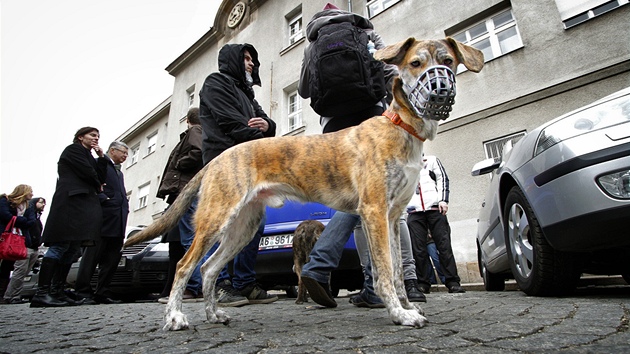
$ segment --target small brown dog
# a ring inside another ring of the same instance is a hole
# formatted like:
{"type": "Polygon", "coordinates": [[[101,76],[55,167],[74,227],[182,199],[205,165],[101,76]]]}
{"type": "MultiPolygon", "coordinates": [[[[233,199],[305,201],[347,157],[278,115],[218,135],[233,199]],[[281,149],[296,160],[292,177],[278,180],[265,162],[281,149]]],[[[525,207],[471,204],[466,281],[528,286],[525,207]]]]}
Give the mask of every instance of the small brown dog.
{"type": "Polygon", "coordinates": [[[303,265],[307,263],[310,259],[309,255],[315,244],[325,227],[322,223],[316,220],[305,220],[299,224],[294,233],[292,244],[293,249],[294,271],[297,275],[298,279],[298,287],[296,304],[301,304],[304,302],[308,302],[307,295],[307,288],[302,284],[301,275],[303,265]]]}

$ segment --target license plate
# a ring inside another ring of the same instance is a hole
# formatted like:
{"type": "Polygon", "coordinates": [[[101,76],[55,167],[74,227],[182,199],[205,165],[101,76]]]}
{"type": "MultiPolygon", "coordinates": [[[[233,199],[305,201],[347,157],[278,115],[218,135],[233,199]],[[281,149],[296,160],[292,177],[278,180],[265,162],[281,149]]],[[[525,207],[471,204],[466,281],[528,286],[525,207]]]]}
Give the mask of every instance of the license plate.
{"type": "Polygon", "coordinates": [[[292,244],[293,234],[284,234],[280,235],[266,236],[261,237],[259,245],[259,250],[273,249],[284,248],[291,248],[292,244]]]}

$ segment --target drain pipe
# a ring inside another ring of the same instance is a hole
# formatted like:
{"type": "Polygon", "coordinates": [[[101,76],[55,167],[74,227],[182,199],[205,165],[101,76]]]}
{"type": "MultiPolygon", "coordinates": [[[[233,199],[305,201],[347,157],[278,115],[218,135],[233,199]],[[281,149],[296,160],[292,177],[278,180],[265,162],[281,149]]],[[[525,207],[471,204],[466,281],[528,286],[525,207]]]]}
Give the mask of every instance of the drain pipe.
{"type": "Polygon", "coordinates": [[[352,12],[352,0],[348,0],[348,12],[352,12]]]}

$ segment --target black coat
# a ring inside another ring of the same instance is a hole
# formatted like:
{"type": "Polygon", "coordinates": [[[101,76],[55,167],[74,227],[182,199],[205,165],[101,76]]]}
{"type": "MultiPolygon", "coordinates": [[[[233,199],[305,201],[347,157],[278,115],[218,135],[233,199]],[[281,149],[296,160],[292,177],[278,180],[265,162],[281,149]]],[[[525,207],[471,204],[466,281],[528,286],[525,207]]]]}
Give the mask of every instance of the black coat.
{"type": "Polygon", "coordinates": [[[30,238],[29,229],[35,224],[36,220],[35,214],[32,208],[27,208],[23,216],[17,216],[17,215],[17,209],[11,206],[6,196],[2,196],[0,199],[0,228],[3,233],[7,225],[11,220],[14,215],[18,217],[16,219],[15,226],[20,229],[25,237],[25,242],[28,248],[31,246],[32,242],[30,238]]]}
{"type": "Polygon", "coordinates": [[[158,188],[157,197],[164,199],[168,196],[166,200],[167,204],[172,204],[181,191],[197,172],[203,168],[202,151],[202,129],[200,125],[192,125],[189,129],[180,134],[180,141],[172,151],[164,170],[160,184],[158,188]]]}
{"type": "Polygon", "coordinates": [[[107,157],[95,159],[90,151],[77,142],[66,147],[60,157],[58,164],[58,180],[43,234],[43,240],[45,244],[61,242],[82,241],[87,244],[99,239],[102,221],[102,212],[98,194],[102,185],[105,181],[107,165],[107,157]]]}
{"type": "Polygon", "coordinates": [[[105,184],[103,187],[103,192],[98,194],[101,205],[103,217],[103,223],[101,229],[101,237],[124,237],[129,209],[129,205],[124,184],[124,177],[122,171],[117,170],[112,160],[108,158],[104,158],[107,162],[107,170],[105,184]]]}
{"type": "Polygon", "coordinates": [[[254,98],[254,91],[246,84],[245,79],[244,50],[247,49],[251,55],[255,65],[252,75],[254,85],[260,85],[258,55],[254,47],[248,44],[227,44],[219,52],[219,72],[212,73],[206,79],[200,93],[200,119],[203,130],[203,162],[206,164],[227,149],[240,143],[265,137],[274,137],[276,132],[276,123],[269,118],[262,108],[254,98]],[[247,122],[254,117],[261,117],[269,123],[269,129],[264,133],[258,129],[249,127],[247,122]]]}

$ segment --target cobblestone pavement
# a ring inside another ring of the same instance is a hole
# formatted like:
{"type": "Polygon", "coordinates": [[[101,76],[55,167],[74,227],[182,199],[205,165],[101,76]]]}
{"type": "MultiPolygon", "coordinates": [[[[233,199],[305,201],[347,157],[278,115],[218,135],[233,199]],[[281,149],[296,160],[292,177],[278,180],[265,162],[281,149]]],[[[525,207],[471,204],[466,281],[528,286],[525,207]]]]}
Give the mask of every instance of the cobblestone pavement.
{"type": "Polygon", "coordinates": [[[175,332],[161,331],[164,305],[153,302],[38,309],[29,308],[28,304],[0,306],[0,352],[15,353],[84,353],[88,352],[119,353],[190,353],[207,352],[238,353],[419,353],[539,353],[543,352],[578,353],[630,353],[630,286],[614,286],[583,289],[573,296],[564,298],[529,298],[519,291],[492,292],[470,291],[464,294],[449,294],[443,291],[431,293],[423,307],[430,322],[426,327],[419,329],[393,325],[384,309],[361,309],[349,304],[347,297],[338,298],[339,308],[325,309],[311,303],[296,306],[293,299],[282,298],[275,303],[226,309],[233,321],[228,326],[206,323],[202,303],[186,303],[183,307],[192,329],[175,332]]]}

